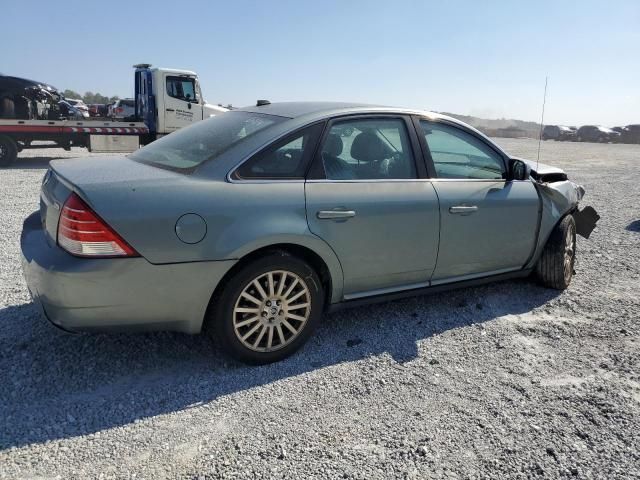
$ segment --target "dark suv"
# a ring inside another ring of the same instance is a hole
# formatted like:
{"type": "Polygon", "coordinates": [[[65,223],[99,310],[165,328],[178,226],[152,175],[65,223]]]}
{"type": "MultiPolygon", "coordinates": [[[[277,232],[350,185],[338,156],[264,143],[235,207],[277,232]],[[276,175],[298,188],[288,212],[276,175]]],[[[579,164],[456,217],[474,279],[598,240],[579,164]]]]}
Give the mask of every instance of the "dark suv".
{"type": "Polygon", "coordinates": [[[542,140],[570,141],[575,140],[576,136],[576,131],[567,126],[557,125],[546,125],[543,130],[542,135],[542,140]]]}
{"type": "Polygon", "coordinates": [[[600,126],[587,125],[579,128],[577,132],[577,140],[581,142],[597,142],[601,143],[616,142],[620,140],[620,133],[608,128],[600,126]]]}

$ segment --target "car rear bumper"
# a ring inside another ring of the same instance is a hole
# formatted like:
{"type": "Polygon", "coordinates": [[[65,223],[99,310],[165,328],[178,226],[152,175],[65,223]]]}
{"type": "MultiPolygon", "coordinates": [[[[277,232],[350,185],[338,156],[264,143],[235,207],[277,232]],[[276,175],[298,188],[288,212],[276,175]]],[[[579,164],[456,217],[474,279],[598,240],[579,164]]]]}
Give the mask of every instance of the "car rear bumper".
{"type": "Polygon", "coordinates": [[[171,330],[194,334],[200,331],[211,295],[221,279],[235,263],[234,260],[155,265],[142,258],[96,259],[77,258],[69,254],[47,238],[42,228],[39,213],[35,212],[25,220],[21,237],[22,265],[27,285],[34,301],[49,321],[60,328],[70,331],[102,331],[171,330]]]}

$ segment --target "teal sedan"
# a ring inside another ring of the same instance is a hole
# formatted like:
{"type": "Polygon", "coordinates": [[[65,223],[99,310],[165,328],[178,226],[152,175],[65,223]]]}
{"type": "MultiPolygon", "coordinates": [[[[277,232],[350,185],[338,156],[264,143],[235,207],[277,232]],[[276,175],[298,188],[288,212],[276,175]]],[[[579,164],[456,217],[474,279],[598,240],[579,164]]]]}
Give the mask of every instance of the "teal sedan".
{"type": "Polygon", "coordinates": [[[563,170],[513,158],[478,131],[452,118],[424,111],[339,103],[259,103],[255,106],[231,111],[166,136],[126,157],[107,157],[52,161],[41,188],[40,209],[25,220],[21,241],[24,273],[31,295],[49,321],[68,331],[169,330],[196,333],[206,330],[230,355],[249,363],[271,363],[292,354],[308,339],[326,311],[364,303],[435,292],[490,281],[533,275],[546,287],[565,290],[572,280],[577,232],[589,237],[598,215],[590,208],[578,209],[585,190],[568,180],[563,170]]]}

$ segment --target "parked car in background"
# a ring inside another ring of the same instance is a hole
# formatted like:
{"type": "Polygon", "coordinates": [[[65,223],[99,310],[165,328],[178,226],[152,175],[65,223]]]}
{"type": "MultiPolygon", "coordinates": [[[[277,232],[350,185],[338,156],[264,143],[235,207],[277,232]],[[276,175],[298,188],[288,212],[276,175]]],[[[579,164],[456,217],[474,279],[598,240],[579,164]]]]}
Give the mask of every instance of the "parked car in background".
{"type": "Polygon", "coordinates": [[[61,117],[66,119],[75,120],[82,120],[86,118],[85,113],[69,102],[65,99],[58,101],[59,110],[61,117]]]}
{"type": "Polygon", "coordinates": [[[96,113],[95,115],[96,117],[100,117],[107,118],[108,106],[105,104],[94,104],[95,109],[96,113]]]}
{"type": "Polygon", "coordinates": [[[83,100],[79,99],[76,99],[64,98],[64,100],[81,112],[84,118],[89,118],[90,114],[89,113],[89,107],[85,104],[83,100]]]}
{"type": "Polygon", "coordinates": [[[105,105],[106,117],[109,118],[113,118],[113,107],[115,103],[116,102],[112,102],[105,105]]]}
{"type": "Polygon", "coordinates": [[[90,104],[89,107],[89,113],[91,117],[106,117],[106,105],[102,104],[90,104]]]}
{"type": "Polygon", "coordinates": [[[576,132],[571,127],[559,125],[546,125],[543,130],[542,135],[542,140],[570,141],[576,140],[576,132]]]}
{"type": "Polygon", "coordinates": [[[579,128],[576,133],[577,140],[581,142],[597,142],[602,143],[615,142],[619,141],[621,134],[609,128],[592,125],[587,125],[579,128]]]}
{"type": "Polygon", "coordinates": [[[634,124],[625,126],[621,132],[620,141],[623,143],[640,144],[640,124],[634,124]]]}
{"type": "Polygon", "coordinates": [[[249,363],[268,363],[287,357],[305,343],[327,310],[535,274],[543,286],[565,290],[573,277],[577,233],[589,237],[598,215],[577,208],[585,192],[560,169],[512,157],[480,132],[453,118],[425,111],[354,104],[298,102],[274,104],[261,100],[256,106],[229,111],[164,137],[128,156],[52,161],[42,183],[40,209],[25,220],[21,238],[22,262],[29,291],[50,321],[66,330],[106,330],[163,329],[194,333],[206,330],[232,355],[249,363]]]}
{"type": "Polygon", "coordinates": [[[135,103],[134,99],[120,99],[115,102],[112,108],[111,118],[121,120],[131,116],[135,115],[135,103]]]}

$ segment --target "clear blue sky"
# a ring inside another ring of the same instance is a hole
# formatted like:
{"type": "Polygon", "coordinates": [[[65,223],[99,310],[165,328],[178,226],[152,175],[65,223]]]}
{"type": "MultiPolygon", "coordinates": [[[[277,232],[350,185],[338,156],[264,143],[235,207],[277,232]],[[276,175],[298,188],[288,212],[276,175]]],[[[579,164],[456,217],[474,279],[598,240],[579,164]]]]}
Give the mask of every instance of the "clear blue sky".
{"type": "Polygon", "coordinates": [[[619,125],[640,122],[640,0],[616,1],[405,1],[401,0],[373,1],[318,0],[312,1],[198,1],[167,2],[138,0],[97,2],[85,0],[61,0],[54,2],[23,0],[3,3],[0,36],[0,72],[40,80],[64,89],[99,92],[106,95],[132,96],[134,63],[147,62],[158,66],[192,69],[200,75],[205,98],[212,103],[251,104],[259,97],[276,101],[299,100],[348,100],[414,107],[494,118],[498,117],[539,120],[545,75],[549,76],[546,123],[619,125]]]}

